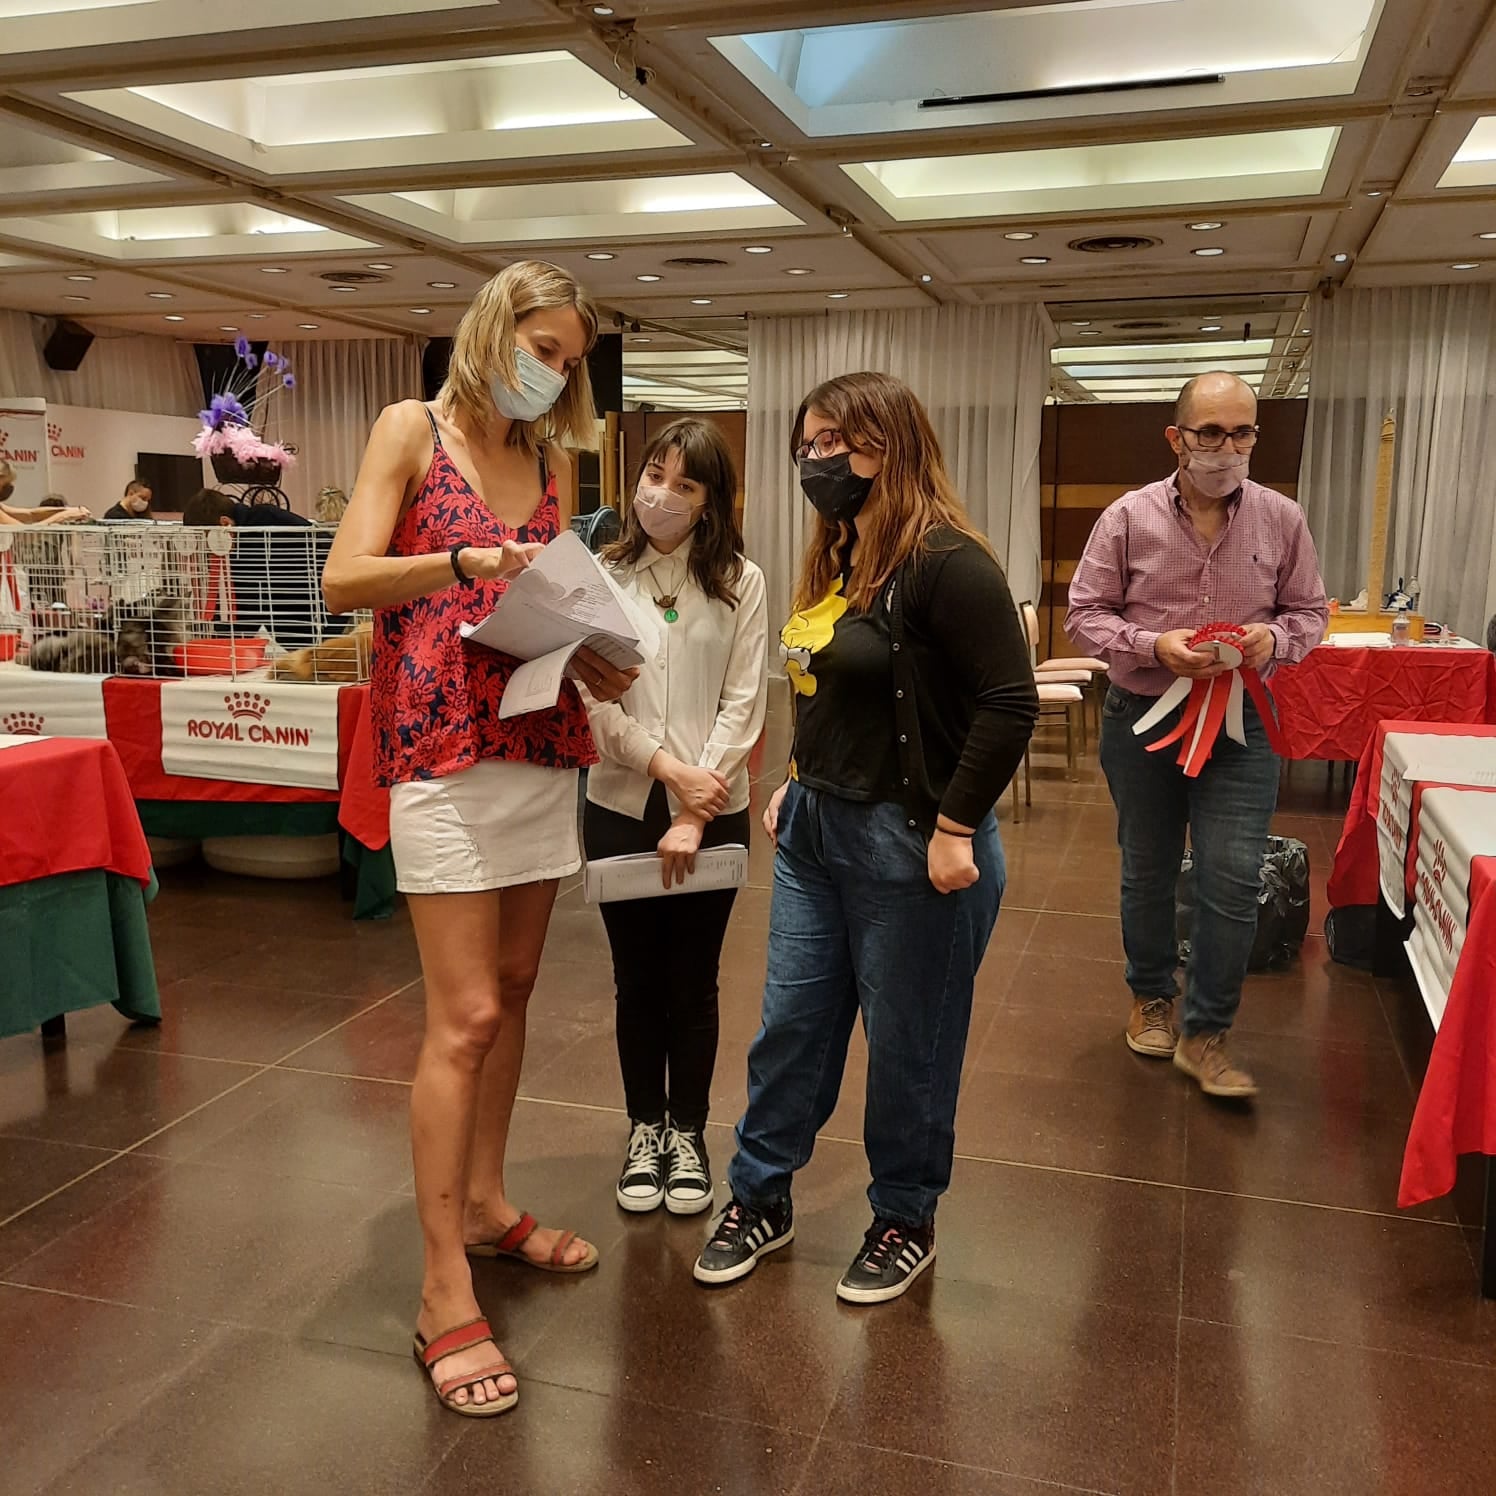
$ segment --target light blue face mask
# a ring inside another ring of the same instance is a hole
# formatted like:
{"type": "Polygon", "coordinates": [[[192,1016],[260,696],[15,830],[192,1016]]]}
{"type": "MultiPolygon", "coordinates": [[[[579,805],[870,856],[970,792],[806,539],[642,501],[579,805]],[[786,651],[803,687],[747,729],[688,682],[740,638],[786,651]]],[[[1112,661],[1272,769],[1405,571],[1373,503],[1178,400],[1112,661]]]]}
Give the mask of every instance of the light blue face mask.
{"type": "Polygon", "coordinates": [[[567,376],[556,372],[522,348],[515,348],[515,365],[520,384],[519,390],[511,389],[496,373],[490,381],[491,397],[499,413],[510,421],[533,422],[548,412],[560,397],[567,385],[567,376]]]}

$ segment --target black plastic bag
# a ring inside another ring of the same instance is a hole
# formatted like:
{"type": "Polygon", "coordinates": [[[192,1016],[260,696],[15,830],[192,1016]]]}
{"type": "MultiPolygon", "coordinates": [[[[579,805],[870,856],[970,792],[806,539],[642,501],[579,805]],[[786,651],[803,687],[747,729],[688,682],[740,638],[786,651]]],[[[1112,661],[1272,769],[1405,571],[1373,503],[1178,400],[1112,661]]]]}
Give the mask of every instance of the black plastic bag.
{"type": "MultiPolygon", "coordinates": [[[[1270,836],[1264,854],[1259,885],[1257,931],[1248,965],[1250,971],[1282,970],[1294,961],[1307,935],[1310,911],[1310,874],[1308,848],[1296,839],[1270,836]]],[[[1176,926],[1181,964],[1188,962],[1195,907],[1193,852],[1185,851],[1177,887],[1176,926]]]]}

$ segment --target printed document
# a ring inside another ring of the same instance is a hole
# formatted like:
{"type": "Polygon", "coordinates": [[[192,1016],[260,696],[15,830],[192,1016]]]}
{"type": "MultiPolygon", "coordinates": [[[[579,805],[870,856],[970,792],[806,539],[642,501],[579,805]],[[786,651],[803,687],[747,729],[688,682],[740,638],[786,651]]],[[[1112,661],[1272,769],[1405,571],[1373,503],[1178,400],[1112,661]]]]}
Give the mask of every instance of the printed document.
{"type": "Polygon", "coordinates": [[[749,853],[740,843],[697,852],[694,871],[687,874],[684,883],[664,887],[662,860],[657,854],[643,853],[587,861],[585,872],[585,898],[590,904],[741,887],[746,881],[749,853]]]}

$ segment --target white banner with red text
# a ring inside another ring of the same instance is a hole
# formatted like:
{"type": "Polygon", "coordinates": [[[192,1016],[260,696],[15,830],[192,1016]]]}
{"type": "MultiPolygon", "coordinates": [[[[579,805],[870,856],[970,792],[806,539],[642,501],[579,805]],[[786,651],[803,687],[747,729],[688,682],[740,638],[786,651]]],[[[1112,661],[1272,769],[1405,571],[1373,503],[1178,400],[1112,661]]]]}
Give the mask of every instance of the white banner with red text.
{"type": "Polygon", "coordinates": [[[338,686],[292,682],[216,680],[164,681],[161,688],[162,768],[166,773],[202,778],[328,790],[338,790],[338,686]]]}
{"type": "Polygon", "coordinates": [[[107,738],[103,697],[104,675],[49,674],[12,663],[0,665],[0,731],[8,735],[95,738],[107,738]]]}

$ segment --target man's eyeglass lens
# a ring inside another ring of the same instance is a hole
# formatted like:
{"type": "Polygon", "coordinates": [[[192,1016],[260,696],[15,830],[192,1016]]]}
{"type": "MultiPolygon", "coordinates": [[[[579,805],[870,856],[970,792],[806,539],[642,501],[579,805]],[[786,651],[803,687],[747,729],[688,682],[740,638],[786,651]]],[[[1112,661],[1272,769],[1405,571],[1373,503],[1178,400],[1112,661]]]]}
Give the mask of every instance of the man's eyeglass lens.
{"type": "Polygon", "coordinates": [[[1259,433],[1259,427],[1244,427],[1229,431],[1213,426],[1209,426],[1202,428],[1180,428],[1197,437],[1197,443],[1202,450],[1220,450],[1229,439],[1236,448],[1248,448],[1256,444],[1259,433]]]}

